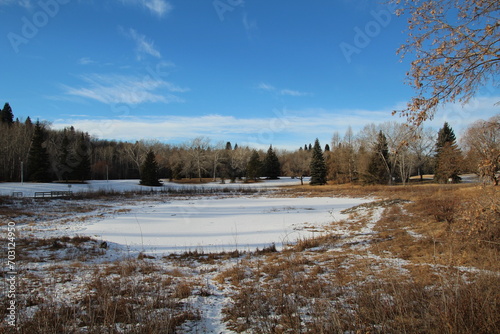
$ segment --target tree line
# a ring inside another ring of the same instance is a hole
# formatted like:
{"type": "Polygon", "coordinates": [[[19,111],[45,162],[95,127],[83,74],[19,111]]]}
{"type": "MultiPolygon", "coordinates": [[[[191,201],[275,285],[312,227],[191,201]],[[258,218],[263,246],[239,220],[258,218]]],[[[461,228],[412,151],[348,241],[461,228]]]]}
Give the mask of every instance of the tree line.
{"type": "Polygon", "coordinates": [[[172,145],[154,140],[142,140],[134,143],[94,138],[88,134],[71,127],[60,130],[51,129],[49,123],[37,121],[33,123],[29,116],[24,122],[15,118],[11,107],[7,102],[1,110],[0,137],[0,181],[67,182],[81,182],[91,179],[141,179],[141,183],[147,185],[159,185],[159,179],[206,179],[234,181],[238,180],[255,181],[261,178],[275,179],[281,176],[298,177],[311,176],[310,184],[341,183],[383,184],[408,183],[411,177],[433,174],[436,181],[441,183],[460,182],[460,173],[476,173],[486,182],[498,184],[498,173],[500,169],[500,115],[470,125],[459,144],[451,126],[446,122],[438,133],[422,127],[415,127],[395,122],[366,125],[357,135],[349,127],[343,136],[334,131],[331,142],[322,147],[318,139],[293,151],[276,149],[272,145],[266,150],[259,150],[229,142],[212,143],[208,137],[198,137],[179,145],[172,145]]]}

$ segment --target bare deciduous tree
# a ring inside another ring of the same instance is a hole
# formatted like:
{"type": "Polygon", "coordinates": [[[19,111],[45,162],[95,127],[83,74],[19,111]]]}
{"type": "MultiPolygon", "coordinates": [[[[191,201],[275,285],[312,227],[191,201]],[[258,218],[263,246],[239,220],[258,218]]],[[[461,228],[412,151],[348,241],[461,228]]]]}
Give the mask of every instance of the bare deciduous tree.
{"type": "Polygon", "coordinates": [[[500,169],[500,114],[491,118],[487,121],[480,120],[469,127],[464,138],[464,145],[478,157],[476,163],[479,176],[488,182],[498,185],[499,181],[497,174],[500,169]]]}
{"type": "Polygon", "coordinates": [[[410,54],[414,56],[408,76],[409,83],[417,92],[405,109],[399,111],[402,116],[406,116],[411,123],[418,125],[428,119],[432,118],[438,106],[450,102],[468,103],[481,87],[495,81],[500,69],[500,2],[496,0],[476,0],[470,1],[448,0],[389,0],[398,6],[398,15],[408,15],[408,40],[398,51],[403,57],[410,54]]]}
{"type": "Polygon", "coordinates": [[[303,176],[309,174],[311,156],[311,152],[306,151],[302,149],[292,152],[284,152],[281,154],[283,162],[282,168],[285,174],[295,178],[296,177],[300,179],[303,185],[303,176]]]}
{"type": "Polygon", "coordinates": [[[191,159],[192,165],[195,169],[200,182],[202,181],[202,173],[207,172],[208,151],[210,148],[210,139],[205,137],[197,137],[186,144],[186,150],[188,155],[191,159]]]}

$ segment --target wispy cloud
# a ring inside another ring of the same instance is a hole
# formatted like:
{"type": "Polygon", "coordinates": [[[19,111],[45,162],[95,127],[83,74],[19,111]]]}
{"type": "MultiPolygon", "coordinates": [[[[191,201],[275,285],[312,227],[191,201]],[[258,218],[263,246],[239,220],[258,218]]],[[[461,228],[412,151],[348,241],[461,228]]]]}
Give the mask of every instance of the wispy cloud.
{"type": "Polygon", "coordinates": [[[143,55],[148,55],[152,56],[156,58],[161,58],[161,54],[155,47],[153,41],[147,39],[145,35],[139,33],[134,29],[131,28],[127,31],[123,31],[124,34],[129,37],[135,42],[136,46],[136,50],[138,59],[142,59],[143,55]]]}
{"type": "Polygon", "coordinates": [[[256,20],[249,19],[247,14],[245,13],[243,16],[242,22],[246,32],[248,38],[250,39],[254,38],[256,34],[258,31],[258,26],[256,20]]]}
{"type": "Polygon", "coordinates": [[[302,92],[294,90],[287,89],[284,89],[280,90],[280,92],[281,95],[292,96],[300,97],[303,96],[310,96],[311,94],[306,92],[302,92]]]}
{"type": "Polygon", "coordinates": [[[185,102],[182,98],[172,93],[186,93],[189,89],[180,87],[170,82],[159,79],[154,79],[149,76],[144,77],[119,75],[113,74],[109,75],[97,74],[89,74],[79,77],[86,84],[79,87],[73,87],[66,85],[62,85],[66,96],[75,96],[98,101],[107,104],[111,104],[124,103],[133,105],[143,103],[162,103],[185,102]]]}
{"type": "Polygon", "coordinates": [[[165,1],[161,0],[141,0],[142,4],[152,12],[158,14],[156,15],[162,16],[165,14],[167,14],[172,11],[173,7],[171,4],[165,1]]]}
{"type": "Polygon", "coordinates": [[[276,89],[275,87],[269,84],[265,83],[260,83],[257,88],[261,90],[268,91],[275,91],[276,89]]]}
{"type": "Polygon", "coordinates": [[[123,3],[128,4],[138,5],[144,8],[149,10],[151,13],[161,17],[169,13],[173,10],[173,6],[168,1],[162,0],[119,0],[123,3]]]}
{"type": "Polygon", "coordinates": [[[96,62],[87,57],[83,57],[79,59],[77,60],[79,61],[77,61],[79,65],[86,65],[93,64],[96,62]]]}
{"type": "Polygon", "coordinates": [[[266,91],[268,92],[272,92],[279,95],[286,96],[292,96],[296,97],[311,96],[312,94],[307,92],[303,92],[295,90],[287,89],[278,89],[274,86],[267,83],[262,82],[256,87],[260,90],[266,91]]]}

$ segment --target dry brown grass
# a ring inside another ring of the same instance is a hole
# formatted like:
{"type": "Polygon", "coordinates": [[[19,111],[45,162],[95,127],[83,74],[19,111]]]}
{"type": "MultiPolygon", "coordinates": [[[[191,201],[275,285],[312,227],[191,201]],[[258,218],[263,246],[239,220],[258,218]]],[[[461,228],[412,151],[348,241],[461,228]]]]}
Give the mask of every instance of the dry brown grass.
{"type": "Polygon", "coordinates": [[[241,282],[245,279],[247,275],[246,270],[246,266],[238,262],[237,264],[229,268],[224,270],[217,275],[213,280],[221,285],[230,284],[235,286],[239,286],[241,282]]]}
{"type": "Polygon", "coordinates": [[[409,192],[408,197],[413,202],[403,206],[395,206],[386,210],[376,229],[381,237],[387,241],[378,244],[378,250],[389,251],[399,257],[419,263],[431,263],[445,265],[460,265],[471,266],[481,269],[500,270],[500,197],[496,188],[466,187],[430,187],[420,192],[409,192]]]}
{"type": "MultiPolygon", "coordinates": [[[[170,276],[159,268],[142,260],[129,259],[92,267],[82,266],[77,269],[53,266],[51,270],[51,276],[27,272],[19,273],[19,278],[23,280],[16,300],[19,308],[33,307],[31,313],[19,312],[18,326],[14,328],[0,327],[0,332],[33,333],[174,333],[179,326],[187,321],[199,319],[197,310],[187,305],[184,300],[192,295],[198,284],[195,280],[170,276]],[[54,293],[56,284],[63,284],[70,281],[81,292],[69,298],[58,300],[54,293]],[[77,277],[83,274],[88,275],[88,279],[82,281],[77,277]]],[[[0,306],[0,311],[3,315],[7,306],[4,302],[0,306]]]]}
{"type": "MultiPolygon", "coordinates": [[[[238,332],[247,331],[258,333],[343,333],[347,332],[372,333],[492,333],[500,331],[500,287],[499,210],[500,197],[497,188],[484,188],[468,185],[453,185],[445,186],[429,184],[406,187],[386,187],[382,186],[364,187],[350,185],[318,187],[295,187],[295,196],[370,196],[381,200],[351,210],[349,220],[342,225],[354,235],[371,221],[370,210],[383,209],[383,214],[362,246],[349,241],[351,236],[340,238],[334,234],[300,240],[294,245],[278,253],[265,255],[238,268],[238,272],[242,274],[234,286],[233,303],[225,309],[225,319],[231,329],[238,332]]],[[[233,280],[224,280],[226,285],[233,280]]]]}

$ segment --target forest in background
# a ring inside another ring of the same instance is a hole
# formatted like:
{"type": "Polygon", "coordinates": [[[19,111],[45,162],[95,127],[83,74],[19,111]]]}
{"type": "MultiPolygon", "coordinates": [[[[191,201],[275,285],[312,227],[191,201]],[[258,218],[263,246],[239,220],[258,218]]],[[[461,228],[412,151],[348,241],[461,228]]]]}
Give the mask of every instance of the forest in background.
{"type": "Polygon", "coordinates": [[[227,141],[214,143],[208,137],[198,137],[176,146],[150,139],[141,140],[133,143],[95,138],[73,127],[58,130],[52,129],[48,122],[32,121],[29,117],[22,121],[16,118],[10,105],[6,102],[1,111],[0,138],[0,181],[69,182],[81,182],[92,179],[140,179],[148,153],[152,154],[156,176],[161,179],[204,178],[234,181],[238,179],[252,180],[262,177],[273,179],[282,176],[294,177],[311,176],[317,184],[358,182],[364,184],[406,184],[412,176],[435,175],[434,179],[439,183],[460,182],[459,173],[477,173],[485,182],[498,184],[497,174],[500,169],[500,115],[471,124],[459,142],[451,126],[446,122],[439,131],[392,122],[377,124],[368,124],[356,134],[349,127],[343,135],[335,131],[330,142],[321,147],[318,140],[313,143],[307,143],[293,151],[277,149],[271,145],[267,151],[259,150],[227,141]]]}

